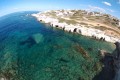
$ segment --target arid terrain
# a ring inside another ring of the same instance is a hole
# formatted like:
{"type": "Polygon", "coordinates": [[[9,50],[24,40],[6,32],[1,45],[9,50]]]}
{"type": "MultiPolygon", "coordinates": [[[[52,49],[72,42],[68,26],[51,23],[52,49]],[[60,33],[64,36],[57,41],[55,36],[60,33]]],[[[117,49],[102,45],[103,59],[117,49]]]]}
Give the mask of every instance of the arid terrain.
{"type": "Polygon", "coordinates": [[[60,22],[65,22],[69,24],[74,24],[72,25],[77,24],[81,24],[86,26],[87,27],[93,27],[99,29],[104,30],[106,34],[111,35],[111,34],[120,38],[120,23],[119,19],[116,18],[110,15],[97,12],[88,12],[84,10],[60,10],[54,11],[55,10],[48,12],[46,12],[46,15],[48,15],[52,17],[56,18],[60,20],[60,22]]]}

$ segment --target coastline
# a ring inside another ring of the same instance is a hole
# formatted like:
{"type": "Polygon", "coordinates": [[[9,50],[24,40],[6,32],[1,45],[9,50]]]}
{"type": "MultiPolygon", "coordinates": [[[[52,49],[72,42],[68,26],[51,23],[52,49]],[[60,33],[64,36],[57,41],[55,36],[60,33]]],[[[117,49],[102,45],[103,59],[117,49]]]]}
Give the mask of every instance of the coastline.
{"type": "MultiPolygon", "coordinates": [[[[67,24],[66,22],[60,22],[60,20],[49,15],[47,15],[43,14],[51,11],[47,11],[45,12],[41,12],[36,14],[32,14],[32,16],[36,17],[38,21],[45,23],[49,23],[52,27],[55,27],[63,30],[69,32],[81,34],[81,35],[90,37],[98,40],[105,41],[113,43],[118,42],[120,42],[120,39],[118,37],[110,35],[107,35],[106,32],[102,31],[102,30],[91,27],[86,27],[85,25],[79,24],[73,24],[75,25],[71,24],[67,24]]],[[[68,19],[67,17],[66,19],[68,19]]]]}

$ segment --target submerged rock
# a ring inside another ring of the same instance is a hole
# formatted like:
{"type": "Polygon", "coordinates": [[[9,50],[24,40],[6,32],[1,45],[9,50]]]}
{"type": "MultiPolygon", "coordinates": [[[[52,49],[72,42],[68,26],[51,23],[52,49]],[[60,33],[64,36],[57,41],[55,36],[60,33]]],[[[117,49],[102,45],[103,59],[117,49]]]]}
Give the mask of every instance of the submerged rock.
{"type": "Polygon", "coordinates": [[[2,77],[1,79],[0,77],[0,80],[7,80],[7,79],[2,77]]]}
{"type": "Polygon", "coordinates": [[[93,51],[93,48],[89,47],[88,49],[89,51],[93,51]]]}
{"type": "Polygon", "coordinates": [[[43,41],[44,39],[42,34],[38,33],[33,35],[32,36],[32,37],[37,44],[43,41]]]}
{"type": "Polygon", "coordinates": [[[42,34],[38,33],[36,34],[35,34],[20,42],[20,45],[24,46],[22,45],[27,45],[29,48],[36,44],[41,43],[39,42],[43,42],[44,39],[42,34]]]}
{"type": "Polygon", "coordinates": [[[58,61],[63,62],[68,63],[69,61],[69,60],[62,58],[56,60],[60,60],[58,61]]]}
{"type": "Polygon", "coordinates": [[[83,48],[79,45],[78,44],[74,46],[75,50],[76,51],[82,54],[84,58],[90,58],[90,57],[86,51],[83,49],[85,48],[83,48]]]}

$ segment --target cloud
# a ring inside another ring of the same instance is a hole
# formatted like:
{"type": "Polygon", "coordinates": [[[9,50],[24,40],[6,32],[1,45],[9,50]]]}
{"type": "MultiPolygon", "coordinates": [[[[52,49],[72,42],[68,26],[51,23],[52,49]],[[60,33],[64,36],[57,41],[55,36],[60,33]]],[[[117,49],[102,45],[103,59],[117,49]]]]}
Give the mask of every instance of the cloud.
{"type": "Polygon", "coordinates": [[[108,11],[113,13],[114,12],[116,11],[109,9],[107,9],[108,11]]]}
{"type": "Polygon", "coordinates": [[[108,6],[112,6],[111,3],[107,2],[101,2],[104,4],[108,6]]]}
{"type": "Polygon", "coordinates": [[[90,8],[86,10],[92,11],[105,12],[106,12],[106,10],[102,8],[97,6],[93,6],[89,5],[88,7],[90,8]]]}

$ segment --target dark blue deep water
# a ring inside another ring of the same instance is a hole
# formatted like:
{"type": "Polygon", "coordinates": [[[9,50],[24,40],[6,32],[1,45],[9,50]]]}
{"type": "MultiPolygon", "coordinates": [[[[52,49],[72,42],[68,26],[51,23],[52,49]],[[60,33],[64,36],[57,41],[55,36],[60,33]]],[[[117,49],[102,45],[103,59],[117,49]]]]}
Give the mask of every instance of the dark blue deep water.
{"type": "Polygon", "coordinates": [[[101,67],[102,65],[99,61],[99,54],[98,49],[103,49],[109,52],[113,51],[115,47],[112,43],[103,42],[101,41],[97,41],[93,39],[76,34],[68,33],[61,30],[50,27],[48,24],[44,24],[37,21],[36,18],[32,17],[31,14],[37,12],[17,12],[19,13],[15,13],[0,17],[0,80],[3,78],[7,78],[9,80],[92,80],[92,78],[101,71],[101,67]]]}

